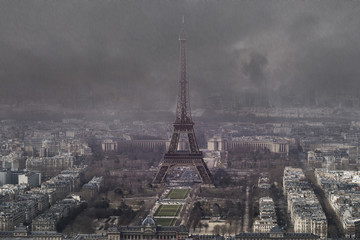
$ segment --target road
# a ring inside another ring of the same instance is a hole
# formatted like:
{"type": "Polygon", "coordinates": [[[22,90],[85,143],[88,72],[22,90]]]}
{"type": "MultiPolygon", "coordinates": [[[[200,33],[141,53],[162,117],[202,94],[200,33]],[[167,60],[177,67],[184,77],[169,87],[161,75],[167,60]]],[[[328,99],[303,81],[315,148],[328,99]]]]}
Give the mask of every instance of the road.
{"type": "Polygon", "coordinates": [[[250,203],[249,202],[249,186],[247,186],[246,189],[246,194],[245,211],[243,225],[243,232],[249,232],[249,204],[252,204],[250,203]]]}

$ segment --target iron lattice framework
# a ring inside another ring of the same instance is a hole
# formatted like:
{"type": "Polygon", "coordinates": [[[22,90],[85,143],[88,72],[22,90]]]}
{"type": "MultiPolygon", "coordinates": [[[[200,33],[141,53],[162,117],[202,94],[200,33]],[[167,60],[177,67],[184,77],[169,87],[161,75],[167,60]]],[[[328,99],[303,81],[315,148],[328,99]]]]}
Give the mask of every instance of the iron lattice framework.
{"type": "Polygon", "coordinates": [[[202,182],[206,184],[212,184],[213,182],[211,174],[203,159],[202,151],[200,151],[197,143],[193,126],[194,124],[192,120],[190,106],[187,75],[186,66],[186,35],[183,28],[179,35],[180,49],[180,69],[179,90],[177,98],[176,118],[173,127],[173,131],[169,147],[167,153],[165,153],[162,161],[159,167],[159,169],[153,181],[156,184],[163,183],[167,174],[172,168],[180,166],[190,167],[196,170],[202,182]],[[189,146],[189,150],[185,152],[181,152],[177,150],[181,133],[185,133],[187,135],[189,146]]]}

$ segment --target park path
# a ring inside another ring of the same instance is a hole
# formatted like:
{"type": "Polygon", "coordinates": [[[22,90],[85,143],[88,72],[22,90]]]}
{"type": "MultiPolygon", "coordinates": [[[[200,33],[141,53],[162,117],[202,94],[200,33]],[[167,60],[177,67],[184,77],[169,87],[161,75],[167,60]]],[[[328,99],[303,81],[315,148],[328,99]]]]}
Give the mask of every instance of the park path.
{"type": "Polygon", "coordinates": [[[243,232],[249,232],[249,203],[250,205],[249,200],[249,186],[247,186],[246,189],[246,195],[245,210],[243,224],[243,232]]]}

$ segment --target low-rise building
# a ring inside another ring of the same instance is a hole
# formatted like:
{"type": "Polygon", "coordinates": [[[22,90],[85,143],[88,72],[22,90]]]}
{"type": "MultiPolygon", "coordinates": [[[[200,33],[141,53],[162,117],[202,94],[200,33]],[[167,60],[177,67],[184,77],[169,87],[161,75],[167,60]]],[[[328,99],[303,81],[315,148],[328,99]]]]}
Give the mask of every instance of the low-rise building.
{"type": "Polygon", "coordinates": [[[288,206],[288,211],[290,214],[291,220],[294,227],[294,233],[311,233],[320,236],[320,238],[325,239],[327,236],[327,221],[326,217],[318,200],[306,178],[302,170],[299,168],[286,167],[284,170],[283,182],[283,186],[284,194],[287,198],[288,206]]]}
{"type": "Polygon", "coordinates": [[[157,226],[156,222],[153,217],[149,215],[145,218],[140,226],[128,226],[114,227],[110,229],[106,234],[80,234],[75,237],[74,240],[90,240],[96,239],[103,240],[138,239],[138,240],[145,239],[156,239],[169,240],[174,239],[183,240],[188,239],[189,235],[188,229],[183,226],[165,227],[161,226],[157,226]]]}
{"type": "Polygon", "coordinates": [[[12,231],[0,231],[0,239],[23,239],[44,240],[62,240],[63,238],[62,234],[54,231],[39,231],[41,232],[34,231],[30,231],[29,228],[21,225],[17,227],[16,228],[16,229],[12,231]]]}
{"type": "Polygon", "coordinates": [[[26,221],[26,216],[25,211],[26,213],[26,209],[23,204],[18,204],[15,202],[9,202],[5,203],[0,204],[0,231],[10,231],[14,230],[15,226],[18,226],[26,221]]]}
{"type": "Polygon", "coordinates": [[[75,158],[68,154],[66,155],[60,155],[52,157],[31,157],[26,160],[26,168],[29,170],[35,170],[40,171],[43,178],[46,179],[50,177],[52,177],[58,174],[62,171],[69,168],[73,167],[74,162],[75,158]]]}
{"type": "Polygon", "coordinates": [[[251,148],[257,150],[264,150],[266,149],[274,153],[288,154],[289,152],[290,146],[290,142],[289,140],[285,138],[269,137],[260,136],[258,137],[243,137],[233,138],[230,140],[225,142],[226,147],[224,148],[229,150],[239,148],[251,148]]]}
{"type": "Polygon", "coordinates": [[[258,180],[258,187],[264,189],[269,189],[271,187],[269,178],[267,174],[268,173],[261,173],[258,180]]]}
{"type": "Polygon", "coordinates": [[[89,200],[92,198],[100,191],[104,184],[104,180],[102,176],[100,177],[98,177],[94,176],[88,183],[83,185],[82,188],[81,192],[84,198],[88,200],[89,200]]]}
{"type": "Polygon", "coordinates": [[[55,204],[49,209],[45,212],[39,215],[33,220],[31,225],[33,231],[56,231],[57,225],[59,223],[68,217],[72,213],[81,210],[85,207],[85,202],[81,201],[76,197],[70,197],[65,199],[55,204]]]}
{"type": "Polygon", "coordinates": [[[116,142],[111,139],[105,139],[107,140],[103,140],[101,144],[102,150],[102,151],[107,152],[117,152],[118,146],[117,142],[116,142]]]}
{"type": "Polygon", "coordinates": [[[326,197],[337,216],[337,217],[342,225],[345,232],[345,237],[350,238],[360,238],[360,189],[359,191],[360,184],[360,171],[347,171],[341,170],[333,171],[326,169],[315,169],[315,175],[317,182],[324,192],[326,197]]]}
{"type": "Polygon", "coordinates": [[[302,240],[315,239],[319,239],[320,237],[311,233],[289,233],[281,231],[270,231],[272,232],[264,233],[240,233],[236,235],[235,236],[235,240],[260,240],[277,239],[302,240]]]}
{"type": "Polygon", "coordinates": [[[54,215],[50,213],[43,213],[45,214],[41,214],[35,218],[32,222],[32,231],[56,231],[56,225],[57,221],[54,215]]]}
{"type": "Polygon", "coordinates": [[[254,220],[253,228],[253,232],[270,232],[277,224],[276,216],[275,211],[275,206],[273,201],[272,198],[268,197],[264,197],[259,199],[259,218],[254,220]]]}

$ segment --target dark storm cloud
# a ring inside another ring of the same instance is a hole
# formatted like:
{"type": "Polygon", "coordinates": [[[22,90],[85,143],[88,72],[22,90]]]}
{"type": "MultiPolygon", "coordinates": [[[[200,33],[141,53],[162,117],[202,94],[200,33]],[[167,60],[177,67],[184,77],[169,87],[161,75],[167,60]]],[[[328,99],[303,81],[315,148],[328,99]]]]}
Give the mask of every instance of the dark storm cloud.
{"type": "Polygon", "coordinates": [[[310,91],[320,95],[330,95],[341,90],[345,94],[356,94],[359,88],[360,36],[358,29],[360,25],[360,1],[191,1],[79,1],[42,1],[38,0],[16,1],[0,1],[0,98],[4,101],[38,101],[56,103],[78,107],[110,106],[114,107],[157,108],[169,108],[174,105],[178,76],[178,33],[181,27],[181,16],[186,15],[185,26],[188,38],[188,72],[191,85],[192,105],[202,108],[209,95],[237,95],[247,89],[267,88],[271,92],[286,88],[288,92],[301,91],[305,94],[310,91]]]}
{"type": "Polygon", "coordinates": [[[244,74],[248,76],[251,81],[253,82],[254,86],[261,86],[263,82],[265,77],[265,73],[264,70],[268,62],[267,58],[264,56],[255,52],[251,52],[250,58],[249,62],[244,64],[243,69],[244,74]]]}

